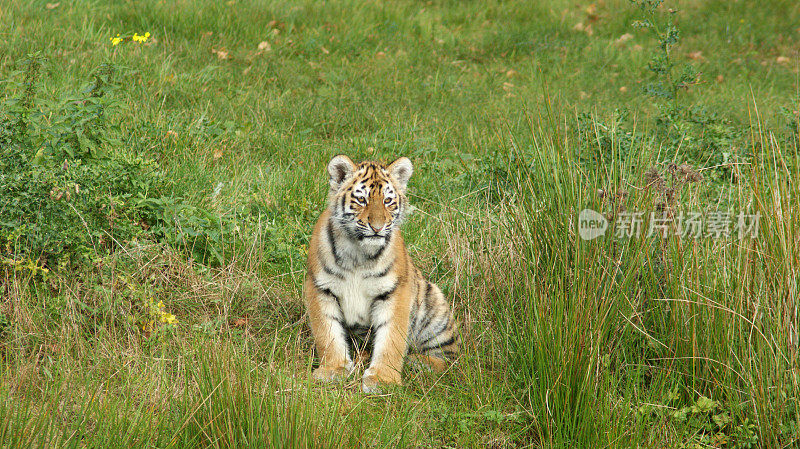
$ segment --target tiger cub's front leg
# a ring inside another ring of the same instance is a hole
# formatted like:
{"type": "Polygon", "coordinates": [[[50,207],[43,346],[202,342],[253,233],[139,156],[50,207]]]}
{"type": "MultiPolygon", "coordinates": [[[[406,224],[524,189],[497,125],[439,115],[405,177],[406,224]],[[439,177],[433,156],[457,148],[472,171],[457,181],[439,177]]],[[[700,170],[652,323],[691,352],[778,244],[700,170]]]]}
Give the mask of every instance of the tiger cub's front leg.
{"type": "Polygon", "coordinates": [[[379,393],[381,384],[389,384],[400,385],[402,381],[401,375],[405,356],[408,350],[408,337],[410,300],[407,287],[398,287],[389,295],[383,295],[375,299],[372,307],[371,318],[371,328],[374,335],[372,357],[369,368],[365,370],[362,382],[362,390],[367,393],[379,393]]]}
{"type": "Polygon", "coordinates": [[[348,348],[346,332],[342,325],[341,309],[338,304],[341,300],[328,290],[321,289],[315,285],[312,279],[308,277],[305,282],[304,289],[304,297],[309,315],[309,322],[315,342],[316,347],[320,360],[320,365],[313,373],[314,378],[326,382],[337,381],[345,378],[353,369],[353,365],[348,348]]]}

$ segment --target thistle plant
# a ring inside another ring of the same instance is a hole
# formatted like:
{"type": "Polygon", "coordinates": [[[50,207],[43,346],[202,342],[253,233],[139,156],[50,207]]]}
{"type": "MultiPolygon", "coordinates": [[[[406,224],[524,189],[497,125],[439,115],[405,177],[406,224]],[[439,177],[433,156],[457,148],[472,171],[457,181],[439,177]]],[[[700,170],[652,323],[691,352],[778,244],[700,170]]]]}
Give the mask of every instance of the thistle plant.
{"type": "Polygon", "coordinates": [[[681,89],[687,89],[691,86],[699,83],[699,73],[692,64],[686,63],[678,70],[671,53],[672,48],[679,42],[680,33],[675,24],[674,17],[677,11],[669,8],[666,21],[659,19],[659,9],[664,0],[629,0],[640,8],[644,15],[643,19],[634,21],[632,25],[634,28],[649,30],[658,41],[658,47],[648,63],[647,67],[651,74],[651,79],[644,87],[645,93],[654,98],[667,100],[674,103],[681,89]]]}

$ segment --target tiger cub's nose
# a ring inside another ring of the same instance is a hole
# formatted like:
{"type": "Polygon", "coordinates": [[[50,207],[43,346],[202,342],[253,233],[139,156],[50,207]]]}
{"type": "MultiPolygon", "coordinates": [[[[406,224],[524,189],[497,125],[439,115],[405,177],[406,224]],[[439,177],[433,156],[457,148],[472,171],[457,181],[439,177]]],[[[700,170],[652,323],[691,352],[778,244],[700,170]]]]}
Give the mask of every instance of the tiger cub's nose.
{"type": "Polygon", "coordinates": [[[383,223],[370,222],[369,225],[373,232],[378,233],[383,227],[384,226],[383,223]]]}

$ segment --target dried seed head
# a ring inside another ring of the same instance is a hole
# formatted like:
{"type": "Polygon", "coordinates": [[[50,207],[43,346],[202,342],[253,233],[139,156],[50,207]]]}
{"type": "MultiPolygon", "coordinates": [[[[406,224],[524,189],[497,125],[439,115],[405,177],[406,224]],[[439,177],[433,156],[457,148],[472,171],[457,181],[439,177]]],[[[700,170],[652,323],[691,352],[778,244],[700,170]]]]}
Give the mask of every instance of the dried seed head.
{"type": "Polygon", "coordinates": [[[644,180],[647,188],[653,188],[659,191],[663,190],[666,184],[665,180],[659,173],[657,167],[653,167],[644,173],[644,180]]]}
{"type": "Polygon", "coordinates": [[[679,172],[683,177],[685,181],[690,183],[702,181],[704,179],[702,175],[694,169],[694,168],[687,164],[682,164],[679,168],[679,172]]]}
{"type": "Polygon", "coordinates": [[[675,203],[676,189],[674,188],[667,188],[665,192],[666,200],[668,205],[672,205],[675,203]]]}

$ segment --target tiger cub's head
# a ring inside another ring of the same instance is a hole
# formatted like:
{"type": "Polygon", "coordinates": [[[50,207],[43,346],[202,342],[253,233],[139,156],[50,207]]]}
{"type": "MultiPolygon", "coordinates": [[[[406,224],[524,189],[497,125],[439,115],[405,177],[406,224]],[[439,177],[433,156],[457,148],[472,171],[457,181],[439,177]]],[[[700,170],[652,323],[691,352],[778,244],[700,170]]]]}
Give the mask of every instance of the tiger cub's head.
{"type": "Polygon", "coordinates": [[[356,165],[348,156],[340,155],[333,158],[328,165],[330,190],[329,195],[329,206],[332,219],[351,239],[371,244],[383,244],[402,221],[408,208],[408,202],[405,195],[406,188],[413,171],[412,162],[403,156],[387,166],[369,161],[356,165]]]}

